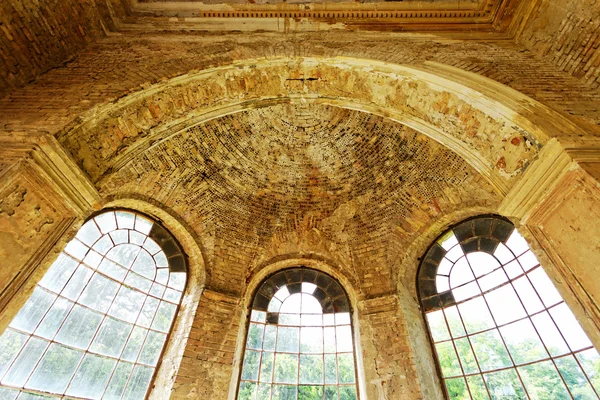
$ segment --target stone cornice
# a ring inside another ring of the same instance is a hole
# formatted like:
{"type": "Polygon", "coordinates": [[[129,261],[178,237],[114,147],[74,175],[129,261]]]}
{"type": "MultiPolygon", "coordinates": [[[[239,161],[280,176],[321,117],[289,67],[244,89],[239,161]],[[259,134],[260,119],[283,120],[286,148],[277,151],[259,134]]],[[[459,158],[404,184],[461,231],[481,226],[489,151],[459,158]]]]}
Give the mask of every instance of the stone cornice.
{"type": "Polygon", "coordinates": [[[31,169],[53,189],[78,215],[85,216],[92,210],[99,208],[102,202],[100,195],[87,176],[76,164],[56,139],[51,135],[40,132],[35,133],[7,132],[0,132],[0,158],[9,164],[24,161],[31,164],[31,169]]]}

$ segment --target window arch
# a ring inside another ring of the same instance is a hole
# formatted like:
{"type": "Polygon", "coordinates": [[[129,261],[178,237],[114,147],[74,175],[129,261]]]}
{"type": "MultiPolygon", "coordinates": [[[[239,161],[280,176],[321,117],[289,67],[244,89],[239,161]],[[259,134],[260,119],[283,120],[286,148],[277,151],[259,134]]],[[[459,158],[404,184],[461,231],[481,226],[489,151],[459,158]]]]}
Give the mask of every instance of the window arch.
{"type": "Polygon", "coordinates": [[[419,296],[447,395],[451,399],[597,399],[600,392],[600,357],[585,333],[522,237],[510,222],[499,217],[478,217],[461,223],[446,232],[430,247],[421,263],[418,278],[419,296]]]}
{"type": "Polygon", "coordinates": [[[104,212],[88,220],[68,244],[37,285],[31,296],[0,337],[0,399],[74,398],[99,399],[144,399],[147,393],[179,306],[186,281],[185,258],[177,242],[162,226],[139,214],[123,210],[104,212]]]}
{"type": "Polygon", "coordinates": [[[353,400],[358,398],[356,383],[356,366],[352,331],[351,312],[347,296],[340,284],[327,274],[306,268],[293,268],[276,273],[263,282],[254,297],[248,330],[237,398],[241,400],[257,399],[262,400],[308,400],[318,399],[353,400]]]}

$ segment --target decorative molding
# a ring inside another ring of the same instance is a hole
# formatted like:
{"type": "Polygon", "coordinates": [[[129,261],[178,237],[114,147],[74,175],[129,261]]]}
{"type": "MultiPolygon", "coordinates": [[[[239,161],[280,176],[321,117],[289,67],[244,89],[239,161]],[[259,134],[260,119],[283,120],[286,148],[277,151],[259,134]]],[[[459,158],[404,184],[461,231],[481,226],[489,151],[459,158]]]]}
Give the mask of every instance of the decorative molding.
{"type": "Polygon", "coordinates": [[[561,177],[570,169],[576,165],[556,138],[553,138],[544,146],[538,155],[537,160],[532,163],[526,170],[522,177],[515,183],[498,208],[498,212],[502,215],[519,219],[524,223],[534,210],[551,191],[555,186],[561,177]]]}
{"type": "Polygon", "coordinates": [[[55,137],[49,134],[40,132],[29,133],[15,132],[0,132],[0,158],[10,163],[15,164],[23,160],[27,160],[37,172],[78,215],[86,217],[91,210],[96,210],[101,207],[102,199],[98,192],[87,176],[76,164],[55,137]]]}

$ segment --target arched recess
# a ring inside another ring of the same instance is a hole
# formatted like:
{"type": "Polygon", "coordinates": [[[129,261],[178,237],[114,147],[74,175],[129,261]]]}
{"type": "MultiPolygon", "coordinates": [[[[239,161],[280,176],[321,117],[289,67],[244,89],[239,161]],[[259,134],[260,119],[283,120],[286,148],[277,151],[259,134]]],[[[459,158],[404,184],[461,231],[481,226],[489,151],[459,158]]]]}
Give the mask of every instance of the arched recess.
{"type": "Polygon", "coordinates": [[[241,314],[240,326],[236,348],[233,371],[230,384],[228,399],[232,400],[236,398],[244,355],[245,346],[251,308],[260,287],[270,277],[283,271],[301,268],[325,275],[329,275],[343,290],[349,302],[350,312],[353,328],[352,336],[356,363],[357,386],[360,399],[367,399],[366,374],[363,365],[363,359],[361,343],[360,326],[363,322],[359,320],[358,311],[358,303],[360,298],[355,281],[356,277],[350,277],[340,271],[340,267],[321,259],[289,256],[281,258],[265,264],[249,279],[243,299],[242,309],[247,311],[241,314]]]}
{"type": "Polygon", "coordinates": [[[35,393],[82,398],[121,397],[146,398],[152,383],[162,388],[167,382],[161,382],[157,372],[160,367],[171,369],[172,360],[164,352],[187,285],[187,258],[176,238],[156,220],[141,213],[121,208],[96,212],[81,227],[37,285],[31,296],[2,335],[1,388],[3,398],[13,398],[22,391],[21,397],[36,397],[35,393]]]}
{"type": "Polygon", "coordinates": [[[506,194],[517,176],[531,163],[549,138],[562,134],[577,134],[581,131],[564,117],[520,93],[481,76],[438,64],[427,64],[423,67],[413,67],[352,58],[307,58],[294,59],[248,60],[231,65],[192,73],[172,79],[88,112],[58,136],[59,140],[96,183],[156,143],[189,127],[211,119],[248,109],[292,102],[314,102],[379,114],[407,125],[443,144],[461,156],[491,183],[498,194],[506,194]]]}
{"type": "Polygon", "coordinates": [[[205,267],[204,254],[199,244],[199,240],[192,231],[174,211],[168,209],[160,204],[154,204],[148,199],[122,198],[112,200],[104,205],[106,210],[111,208],[136,210],[152,217],[168,230],[179,243],[187,259],[187,284],[172,328],[170,337],[165,346],[160,366],[154,379],[152,390],[149,394],[150,399],[160,399],[170,397],[186,346],[192,324],[197,311],[199,302],[207,280],[207,272],[205,267]]]}
{"type": "Polygon", "coordinates": [[[422,258],[417,278],[418,296],[448,398],[494,398],[508,394],[522,398],[538,398],[543,394],[555,398],[597,398],[600,387],[595,367],[600,359],[593,345],[525,240],[510,221],[496,215],[481,215],[463,221],[448,228],[434,241],[422,258]]]}

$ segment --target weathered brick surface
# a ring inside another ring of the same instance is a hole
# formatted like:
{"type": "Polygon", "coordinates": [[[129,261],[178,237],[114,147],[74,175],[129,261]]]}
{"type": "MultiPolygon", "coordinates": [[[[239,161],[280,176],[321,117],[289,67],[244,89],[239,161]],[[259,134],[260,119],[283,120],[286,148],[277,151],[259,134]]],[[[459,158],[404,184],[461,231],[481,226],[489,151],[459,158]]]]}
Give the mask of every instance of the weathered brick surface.
{"type": "Polygon", "coordinates": [[[540,0],[518,41],[535,55],[555,65],[558,69],[578,78],[593,88],[598,88],[600,84],[600,4],[594,0],[574,0],[556,1],[540,0]]]}
{"type": "Polygon", "coordinates": [[[108,22],[102,16],[107,12],[101,1],[93,0],[3,0],[0,4],[0,97],[12,89],[22,86],[39,75],[62,64],[87,45],[105,36],[108,22]]]}

